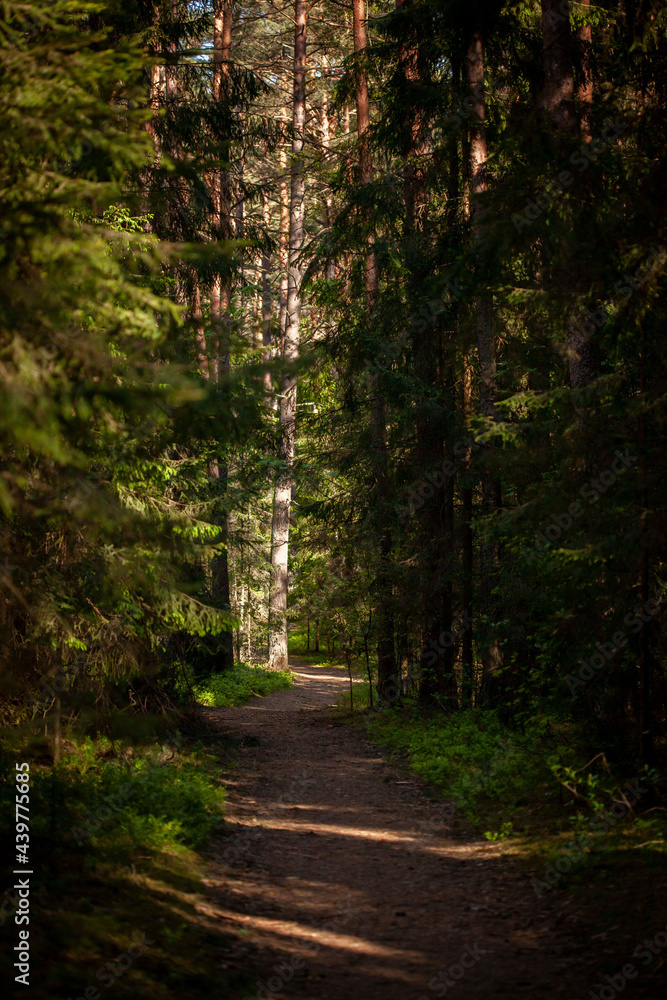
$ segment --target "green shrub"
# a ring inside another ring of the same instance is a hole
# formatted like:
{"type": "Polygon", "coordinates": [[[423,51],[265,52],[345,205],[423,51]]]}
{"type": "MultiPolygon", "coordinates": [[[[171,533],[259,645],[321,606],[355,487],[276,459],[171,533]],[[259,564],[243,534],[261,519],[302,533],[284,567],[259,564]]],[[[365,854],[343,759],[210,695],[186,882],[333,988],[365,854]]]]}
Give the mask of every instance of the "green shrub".
{"type": "Polygon", "coordinates": [[[294,681],[291,671],[275,671],[238,663],[233,669],[212,676],[203,684],[195,685],[193,689],[197,702],[210,707],[227,707],[241,705],[254,696],[264,696],[278,690],[290,687],[294,681]]]}
{"type": "MultiPolygon", "coordinates": [[[[110,743],[102,737],[96,741],[86,738],[78,743],[68,743],[62,762],[54,768],[32,765],[30,782],[30,836],[33,850],[48,852],[52,846],[64,847],[74,853],[94,849],[98,855],[117,854],[122,842],[126,847],[159,850],[164,847],[196,847],[206,842],[223,817],[225,793],[213,771],[209,757],[200,751],[184,753],[173,749],[168,756],[158,749],[138,757],[127,747],[116,758],[109,758],[110,743]]],[[[7,817],[14,788],[12,773],[5,773],[0,782],[3,816],[7,817]]]]}
{"type": "Polygon", "coordinates": [[[546,762],[548,743],[543,723],[519,732],[504,725],[493,712],[480,713],[473,711],[462,712],[452,716],[425,717],[418,714],[397,711],[384,714],[369,724],[372,735],[407,755],[412,769],[446,796],[455,801],[469,818],[476,818],[483,803],[504,802],[511,806],[520,798],[534,794],[535,786],[549,780],[550,772],[546,762]]]}

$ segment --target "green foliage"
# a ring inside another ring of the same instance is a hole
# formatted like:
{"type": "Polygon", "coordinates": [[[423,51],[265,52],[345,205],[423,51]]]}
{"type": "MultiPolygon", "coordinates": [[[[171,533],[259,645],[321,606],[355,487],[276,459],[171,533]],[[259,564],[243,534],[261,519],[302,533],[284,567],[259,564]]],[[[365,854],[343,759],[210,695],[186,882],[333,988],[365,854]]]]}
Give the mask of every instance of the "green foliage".
{"type": "Polygon", "coordinates": [[[502,723],[495,712],[464,712],[445,718],[437,716],[426,717],[414,712],[393,710],[368,723],[372,735],[407,756],[411,768],[438,791],[439,795],[453,800],[471,820],[482,820],[490,806],[500,806],[509,811],[522,799],[533,796],[537,788],[546,784],[551,776],[545,755],[552,738],[545,737],[545,723],[537,723],[520,733],[502,723]]]}
{"type": "Polygon", "coordinates": [[[499,842],[503,843],[509,839],[513,830],[513,821],[508,821],[503,823],[499,831],[486,831],[484,835],[486,839],[492,842],[499,842]]]}
{"type": "Polygon", "coordinates": [[[264,696],[276,691],[290,687],[293,683],[293,674],[288,671],[280,671],[242,664],[236,664],[234,668],[221,673],[211,675],[204,684],[195,685],[193,689],[196,700],[201,704],[212,707],[229,707],[242,704],[256,696],[264,696]]]}
{"type": "MultiPolygon", "coordinates": [[[[32,911],[39,910],[39,920],[30,919],[30,942],[42,965],[30,981],[35,1000],[82,994],[90,984],[98,983],[97,973],[144,933],[148,943],[147,951],[113,983],[113,993],[124,1000],[138,995],[155,1000],[167,1000],[176,987],[185,1000],[197,1000],[222,988],[227,996],[251,982],[242,972],[221,977],[220,963],[227,948],[226,939],[204,923],[199,904],[206,895],[207,862],[197,852],[223,822],[225,793],[219,779],[219,760],[213,753],[217,744],[186,746],[176,732],[159,740],[148,731],[141,745],[102,737],[81,739],[66,729],[63,760],[56,768],[44,763],[43,748],[36,739],[4,748],[0,785],[0,833],[5,844],[13,842],[14,760],[30,762],[30,860],[43,876],[30,884],[32,911]]],[[[8,941],[16,934],[12,914],[12,893],[8,889],[3,898],[0,932],[8,941]]],[[[10,946],[2,949],[2,973],[8,982],[14,977],[10,946]]]]}
{"type": "MultiPolygon", "coordinates": [[[[41,697],[42,688],[70,677],[58,689],[67,704],[94,692],[124,700],[123,685],[157,675],[186,649],[192,657],[205,641],[209,652],[218,652],[235,620],[226,602],[210,590],[211,569],[223,552],[225,503],[210,474],[211,462],[262,420],[257,390],[239,363],[223,394],[204,382],[194,364],[194,337],[178,290],[185,278],[229,254],[223,243],[206,250],[201,232],[189,234],[199,245],[176,245],[181,232],[167,226],[153,195],[161,182],[147,167],[155,158],[144,98],[146,55],[144,33],[156,11],[113,5],[33,2],[3,5],[0,27],[0,102],[7,111],[8,125],[0,137],[2,224],[0,244],[0,454],[4,471],[0,485],[0,548],[3,628],[0,643],[4,719],[11,720],[29,696],[47,710],[54,699],[41,697]],[[214,421],[218,440],[210,441],[214,421]]],[[[207,22],[200,14],[179,22],[178,31],[191,40],[207,22]]],[[[158,169],[171,177],[181,169],[165,150],[158,169]]],[[[174,193],[187,201],[188,189],[183,186],[174,193]]]]}
{"type": "MultiPolygon", "coordinates": [[[[175,747],[137,752],[98,736],[94,739],[88,737],[79,742],[69,742],[62,762],[52,769],[33,765],[31,769],[31,842],[36,852],[44,851],[54,826],[59,846],[75,855],[92,852],[98,857],[109,857],[119,851],[194,848],[204,845],[222,819],[225,794],[212,766],[212,758],[202,751],[179,751],[175,747]]],[[[2,775],[2,796],[6,803],[11,798],[13,777],[11,770],[2,775]]],[[[10,811],[7,807],[2,813],[9,816],[10,811]]]]}

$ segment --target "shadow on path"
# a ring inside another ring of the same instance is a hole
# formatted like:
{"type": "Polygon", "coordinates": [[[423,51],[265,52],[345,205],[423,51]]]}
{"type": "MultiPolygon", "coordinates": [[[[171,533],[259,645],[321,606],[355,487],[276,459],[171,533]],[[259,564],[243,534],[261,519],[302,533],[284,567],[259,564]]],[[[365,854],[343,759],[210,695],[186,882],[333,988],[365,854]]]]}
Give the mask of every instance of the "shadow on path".
{"type": "Polygon", "coordinates": [[[240,708],[207,710],[227,735],[241,741],[236,767],[224,776],[230,797],[227,812],[229,835],[216,840],[211,888],[216,902],[216,919],[228,922],[234,941],[230,962],[261,969],[253,998],[330,1000],[417,1000],[448,996],[469,1000],[524,997],[545,998],[587,996],[590,977],[584,928],[567,918],[567,900],[537,899],[526,876],[492,844],[472,839],[459,828],[450,808],[428,801],[415,778],[397,773],[356,727],[341,724],[330,709],[349,683],[345,670],[295,663],[296,686],[240,708]]]}

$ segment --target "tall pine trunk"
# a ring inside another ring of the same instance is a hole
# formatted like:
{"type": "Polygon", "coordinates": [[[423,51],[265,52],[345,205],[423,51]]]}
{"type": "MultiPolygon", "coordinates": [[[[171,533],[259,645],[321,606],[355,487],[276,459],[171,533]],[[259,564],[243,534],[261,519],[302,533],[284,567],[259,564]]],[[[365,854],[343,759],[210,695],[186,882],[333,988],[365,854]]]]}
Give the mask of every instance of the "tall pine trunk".
{"type": "MultiPolygon", "coordinates": [[[[545,84],[540,104],[547,121],[558,135],[568,136],[576,132],[578,124],[574,102],[575,88],[569,8],[568,0],[542,0],[541,10],[544,78],[545,84]]],[[[572,388],[579,389],[589,384],[599,371],[599,360],[597,346],[586,325],[579,322],[573,315],[567,329],[567,350],[569,381],[572,388]]],[[[592,98],[590,32],[589,28],[580,38],[582,49],[581,56],[583,76],[580,89],[580,97],[587,101],[592,98]]],[[[586,283],[584,275],[572,265],[568,269],[568,290],[586,283]]],[[[590,139],[587,110],[584,110],[582,124],[585,138],[590,139]]],[[[575,249],[567,244],[564,248],[566,264],[575,249]]]]}
{"type": "MultiPolygon", "coordinates": [[[[228,472],[226,464],[218,459],[212,463],[209,471],[211,484],[217,498],[215,517],[220,530],[219,541],[223,547],[212,561],[211,570],[212,598],[226,611],[231,613],[231,600],[228,551],[229,525],[225,502],[228,472]]],[[[230,371],[229,326],[227,316],[230,303],[230,288],[218,272],[213,278],[210,301],[213,338],[213,355],[210,361],[211,376],[222,391],[230,371]]],[[[217,0],[214,11],[213,85],[214,100],[220,105],[228,102],[230,90],[230,57],[233,17],[233,0],[217,0]]],[[[213,210],[213,238],[224,239],[231,238],[229,184],[227,170],[215,171],[211,187],[213,210]]],[[[221,634],[220,665],[222,669],[232,668],[234,661],[233,635],[231,629],[221,634]]]]}
{"type": "Polygon", "coordinates": [[[306,48],[307,6],[305,0],[295,0],[294,86],[289,239],[289,263],[286,320],[283,349],[283,361],[290,367],[282,379],[280,406],[281,454],[283,466],[277,478],[274,493],[271,558],[272,585],[270,603],[270,632],[269,663],[275,669],[288,669],[287,621],[288,565],[291,497],[293,485],[297,380],[293,368],[299,353],[302,271],[301,257],[304,235],[305,185],[305,170],[303,155],[306,112],[306,48]]]}
{"type": "MultiPolygon", "coordinates": [[[[471,448],[467,447],[465,457],[466,470],[462,487],[463,540],[462,551],[464,625],[462,639],[462,672],[461,701],[462,707],[472,707],[474,700],[474,640],[473,627],[474,601],[474,554],[473,509],[472,460],[471,448]]],[[[463,363],[463,410],[467,429],[473,412],[472,397],[472,373],[470,359],[466,354],[463,363]]]]}
{"type": "MultiPolygon", "coordinates": [[[[285,332],[287,313],[289,254],[289,195],[287,165],[287,154],[285,148],[282,144],[279,155],[280,169],[279,194],[280,214],[279,254],[280,258],[279,311],[279,335],[281,353],[285,332]]],[[[287,109],[283,108],[283,118],[287,114],[287,109]]]]}
{"type": "MultiPolygon", "coordinates": [[[[434,488],[434,494],[422,504],[417,514],[419,535],[421,600],[420,619],[422,640],[419,657],[419,701],[426,706],[440,705],[452,708],[458,705],[458,692],[455,674],[455,648],[453,640],[440,641],[441,636],[452,637],[453,599],[452,567],[453,483],[451,477],[446,477],[434,488]]],[[[417,478],[442,465],[448,451],[440,415],[446,405],[445,372],[448,368],[442,360],[442,336],[439,318],[434,317],[431,321],[419,325],[412,335],[412,353],[414,360],[417,446],[414,453],[417,478]]],[[[405,216],[404,239],[407,260],[411,261],[408,292],[411,309],[417,314],[422,300],[424,283],[428,277],[427,239],[428,209],[428,193],[425,160],[430,148],[429,134],[419,102],[413,98],[408,105],[405,143],[403,151],[405,216]]],[[[418,43],[413,37],[399,46],[399,69],[405,83],[405,91],[409,96],[422,84],[418,43]]],[[[409,0],[396,0],[396,9],[404,8],[408,17],[409,0]]],[[[402,37],[412,35],[408,23],[402,37]]]]}
{"type": "MultiPolygon", "coordinates": [[[[273,356],[272,317],[272,299],[271,284],[272,262],[270,252],[266,246],[262,250],[261,265],[262,280],[261,313],[262,338],[263,352],[262,357],[267,366],[273,356]]],[[[275,410],[277,403],[273,391],[271,371],[267,368],[263,377],[267,407],[275,410]]],[[[267,237],[270,227],[270,215],[269,202],[265,192],[262,201],[263,221],[267,237]]]]}
{"type": "MultiPolygon", "coordinates": [[[[473,104],[470,134],[470,180],[472,236],[474,246],[480,248],[484,235],[484,212],[480,198],[488,189],[487,166],[488,154],[485,128],[486,106],[484,79],[484,47],[482,29],[478,27],[472,31],[466,58],[468,80],[473,104]]],[[[496,546],[484,544],[481,549],[480,594],[481,610],[489,623],[483,651],[482,700],[489,702],[498,701],[498,675],[503,663],[502,651],[499,640],[490,624],[494,616],[493,597],[493,582],[499,560],[496,546]]],[[[492,293],[482,292],[476,296],[475,313],[479,369],[479,402],[481,416],[488,418],[494,417],[496,396],[495,379],[497,368],[494,307],[492,293]]],[[[486,465],[482,470],[482,513],[488,516],[500,507],[500,483],[486,465]]]]}
{"type": "MultiPolygon", "coordinates": [[[[379,523],[378,570],[376,580],[378,607],[377,620],[378,642],[378,693],[381,701],[394,701],[401,696],[396,660],[394,637],[394,617],[392,603],[391,568],[392,538],[389,523],[379,523]]],[[[374,462],[375,495],[378,506],[386,492],[388,466],[385,403],[377,375],[373,372],[369,377],[371,440],[374,462]]],[[[360,63],[357,67],[356,96],[360,180],[362,184],[370,184],[374,178],[370,142],[370,116],[368,86],[364,67],[360,63]]],[[[369,230],[365,269],[365,288],[368,320],[371,321],[379,293],[379,270],[374,248],[375,240],[374,233],[369,230]]],[[[364,0],[353,0],[353,32],[354,50],[356,54],[364,52],[367,44],[364,0]]]]}
{"type": "MultiPolygon", "coordinates": [[[[591,138],[590,125],[590,111],[592,107],[594,94],[593,73],[592,29],[590,24],[584,24],[579,29],[580,67],[580,73],[578,89],[578,95],[581,107],[581,123],[583,136],[588,142],[591,138]]],[[[580,0],[581,6],[587,8],[587,13],[590,13],[590,0],[580,0]]]]}

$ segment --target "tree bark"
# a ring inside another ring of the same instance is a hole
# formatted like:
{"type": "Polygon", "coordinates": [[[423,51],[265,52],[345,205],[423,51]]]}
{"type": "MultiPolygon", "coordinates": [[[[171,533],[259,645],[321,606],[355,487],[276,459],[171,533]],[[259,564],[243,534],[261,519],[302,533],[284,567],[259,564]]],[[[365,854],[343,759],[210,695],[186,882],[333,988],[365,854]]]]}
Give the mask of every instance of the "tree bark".
{"type": "MultiPolygon", "coordinates": [[[[279,246],[281,274],[279,296],[279,333],[281,354],[286,325],[287,311],[288,285],[289,253],[289,195],[287,179],[287,155],[284,146],[280,150],[280,178],[279,189],[280,211],[280,229],[279,246]]],[[[286,109],[283,109],[283,114],[286,115],[286,109]]]]}
{"type": "MultiPolygon", "coordinates": [[[[329,168],[330,145],[331,139],[331,129],[327,93],[325,84],[320,111],[321,119],[320,123],[321,127],[322,160],[326,172],[329,168]]],[[[322,196],[323,224],[326,229],[330,229],[333,222],[332,198],[330,185],[326,184],[322,196]]],[[[325,267],[325,278],[332,281],[335,277],[335,265],[333,260],[327,259],[325,267]]],[[[321,58],[321,70],[322,76],[326,80],[329,70],[328,58],[324,54],[321,58]]]]}
{"type": "MultiPolygon", "coordinates": [[[[264,247],[262,254],[261,264],[262,282],[262,330],[263,358],[264,363],[268,365],[273,356],[272,317],[272,298],[270,277],[272,272],[272,263],[269,251],[264,247]]],[[[263,378],[267,407],[276,410],[277,404],[273,390],[271,371],[267,368],[264,374],[263,378]]],[[[270,226],[270,215],[268,198],[264,192],[262,202],[264,227],[268,236],[270,226]]]]}
{"type": "MultiPolygon", "coordinates": [[[[428,153],[430,146],[429,138],[424,129],[423,112],[419,106],[410,108],[410,135],[409,146],[404,155],[404,192],[406,207],[406,229],[408,234],[419,232],[425,227],[427,209],[426,178],[423,163],[424,156],[428,153]]],[[[414,44],[402,44],[399,48],[399,67],[406,82],[407,88],[419,82],[420,76],[418,60],[419,52],[418,45],[414,44]]],[[[411,7],[411,0],[395,0],[396,10],[411,7]]]]}
{"type": "MultiPolygon", "coordinates": [[[[540,105],[556,131],[566,136],[575,132],[578,126],[574,103],[575,87],[568,0],[541,0],[543,55],[545,84],[540,105]]],[[[586,332],[586,327],[573,316],[567,330],[567,353],[569,380],[572,388],[581,388],[590,383],[599,370],[599,361],[597,348],[591,333],[586,332]]],[[[586,66],[579,96],[585,99],[592,98],[592,78],[590,74],[590,45],[586,46],[582,40],[582,66],[586,66]]],[[[587,117],[584,113],[582,122],[584,137],[589,139],[587,117]]],[[[572,279],[574,287],[579,283],[579,276],[572,271],[572,279]]],[[[565,255],[571,254],[571,248],[566,246],[565,255]]],[[[590,29],[581,29],[588,32],[590,42],[590,29]]]]}
{"type": "MultiPolygon", "coordinates": [[[[378,597],[377,629],[378,633],[378,694],[380,701],[395,701],[400,698],[400,681],[397,670],[394,637],[394,618],[392,604],[391,569],[392,536],[389,526],[381,525],[379,533],[379,560],[376,584],[378,597]]],[[[378,501],[386,491],[387,473],[387,449],[385,403],[376,373],[369,374],[371,447],[373,451],[375,471],[375,493],[378,501]]],[[[373,171],[370,141],[370,112],[367,79],[363,65],[358,65],[356,72],[356,96],[359,166],[361,184],[370,184],[373,179],[373,171]]],[[[368,246],[365,268],[365,287],[368,319],[371,320],[379,292],[379,271],[374,247],[375,237],[371,230],[368,235],[368,246]]],[[[357,55],[366,49],[365,0],[353,0],[353,33],[354,51],[357,55]]]]}
{"type": "MultiPolygon", "coordinates": [[[[229,376],[230,358],[229,328],[227,318],[230,301],[230,291],[227,283],[223,283],[221,275],[217,273],[213,279],[210,302],[213,337],[213,355],[210,361],[211,378],[218,387],[229,376]]],[[[230,59],[233,18],[233,0],[217,0],[214,11],[213,88],[215,102],[222,104],[229,100],[230,86],[230,59]]],[[[230,215],[229,179],[227,170],[215,171],[211,187],[213,207],[212,231],[215,239],[228,240],[231,236],[230,215]]],[[[228,550],[226,546],[211,562],[211,584],[213,596],[225,611],[231,613],[231,600],[228,550]]],[[[227,546],[229,534],[228,516],[224,506],[224,498],[227,491],[227,466],[217,459],[209,470],[211,485],[218,497],[216,519],[220,529],[219,541],[227,546]]],[[[233,634],[231,628],[221,635],[220,664],[223,670],[234,666],[233,634]]]]}
{"type": "MultiPolygon", "coordinates": [[[[452,635],[453,593],[451,556],[453,515],[453,481],[446,477],[436,488],[434,495],[422,505],[418,514],[421,594],[420,618],[422,643],[419,656],[419,700],[422,705],[452,708],[458,704],[458,690],[454,671],[455,649],[453,641],[441,642],[440,635],[452,635]]],[[[413,458],[417,479],[427,471],[441,466],[447,449],[439,417],[433,420],[433,406],[441,410],[445,406],[440,324],[436,317],[421,326],[412,333],[412,355],[414,363],[417,444],[413,458]]],[[[404,237],[410,268],[408,291],[411,307],[417,312],[423,296],[423,284],[428,275],[428,266],[424,246],[428,216],[428,198],[424,159],[429,150],[429,139],[425,127],[423,110],[418,100],[411,100],[407,114],[408,125],[403,151],[405,220],[404,237]]],[[[420,83],[419,48],[407,24],[402,36],[410,39],[399,46],[399,70],[402,75],[406,94],[411,95],[420,83]]],[[[396,9],[409,9],[412,0],[396,0],[396,9]]]]}
{"type": "MultiPolygon", "coordinates": [[[[293,133],[292,146],[287,313],[282,360],[289,366],[294,366],[299,354],[302,273],[301,254],[304,239],[305,171],[303,156],[306,109],[306,50],[307,6],[305,0],[295,0],[294,88],[293,93],[293,133]]],[[[274,493],[271,560],[272,584],[270,607],[271,620],[269,662],[273,669],[288,669],[287,619],[288,565],[291,497],[293,485],[293,465],[295,446],[295,431],[297,380],[292,367],[283,377],[280,403],[281,455],[284,465],[277,478],[274,493]]]]}
{"type": "Polygon", "coordinates": [[[211,378],[211,370],[203,320],[200,285],[197,275],[193,275],[190,299],[190,309],[195,329],[195,342],[197,366],[202,376],[208,380],[211,378]]]}
{"type": "MultiPolygon", "coordinates": [[[[230,60],[233,22],[233,0],[217,0],[214,11],[213,92],[215,101],[221,105],[229,100],[230,86],[230,60]]],[[[225,333],[226,317],[230,302],[229,286],[223,284],[221,274],[214,274],[211,292],[211,318],[215,334],[215,377],[227,374],[229,345],[225,333]]],[[[224,169],[215,172],[211,187],[213,207],[213,236],[218,239],[230,239],[232,235],[230,213],[230,191],[228,170],[224,169]]]]}
{"type": "Polygon", "coordinates": [[[570,7],[568,0],[542,0],[541,11],[544,77],[544,88],[540,104],[546,114],[551,117],[557,129],[564,132],[574,132],[577,127],[577,121],[574,104],[575,90],[571,48],[570,7]]]}
{"type": "MultiPolygon", "coordinates": [[[[473,627],[474,595],[474,545],[472,521],[473,517],[473,490],[470,478],[472,467],[471,449],[467,447],[465,456],[466,476],[462,488],[463,522],[463,596],[464,628],[462,638],[462,707],[472,707],[474,700],[474,640],[473,627]]],[[[472,415],[472,374],[470,360],[466,355],[464,359],[463,384],[463,408],[467,426],[472,415]]]]}
{"type": "MultiPolygon", "coordinates": [[[[470,181],[472,232],[473,244],[479,248],[484,237],[484,211],[480,198],[488,189],[487,164],[488,155],[485,129],[486,109],[484,78],[484,50],[482,29],[478,27],[473,30],[467,52],[467,74],[473,102],[470,135],[470,181]]],[[[494,308],[492,294],[484,292],[477,295],[475,306],[478,356],[479,360],[479,395],[481,416],[494,418],[496,397],[495,380],[497,369],[494,308]]],[[[482,699],[488,701],[496,700],[497,676],[502,667],[503,659],[499,639],[490,632],[483,652],[482,699]]],[[[495,546],[484,544],[481,549],[480,596],[482,613],[489,619],[493,617],[493,579],[498,563],[498,553],[495,546]]],[[[489,515],[501,506],[500,484],[488,468],[482,468],[482,514],[489,515]]]]}
{"type": "MultiPolygon", "coordinates": [[[[590,128],[590,114],[594,96],[593,69],[592,30],[590,23],[579,27],[580,76],[578,90],[578,95],[581,107],[581,125],[583,135],[586,141],[590,141],[591,137],[590,128]]],[[[587,14],[590,10],[590,0],[580,0],[580,4],[587,9],[587,14]]]]}

